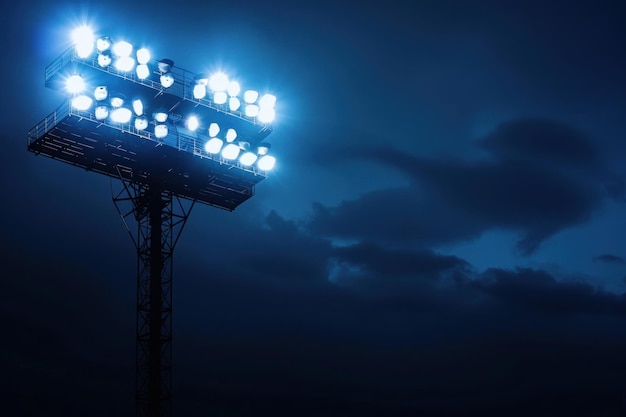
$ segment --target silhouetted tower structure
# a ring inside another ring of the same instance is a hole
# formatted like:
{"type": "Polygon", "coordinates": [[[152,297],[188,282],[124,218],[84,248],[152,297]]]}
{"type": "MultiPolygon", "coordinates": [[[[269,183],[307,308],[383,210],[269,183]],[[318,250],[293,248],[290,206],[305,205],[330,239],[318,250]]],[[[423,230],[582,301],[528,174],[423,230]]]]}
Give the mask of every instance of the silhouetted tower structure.
{"type": "Polygon", "coordinates": [[[194,205],[200,203],[231,211],[254,195],[254,186],[265,178],[276,162],[264,140],[271,132],[275,99],[270,93],[260,96],[256,90],[241,91],[239,84],[220,72],[212,75],[192,73],[175,66],[171,59],[153,60],[146,49],[136,49],[126,41],[114,42],[110,37],[97,37],[85,27],[80,27],[74,43],[45,69],[45,86],[68,92],[68,100],[28,131],[27,150],[110,177],[120,189],[112,191],[113,201],[134,243],[137,254],[136,383],[136,413],[142,417],[165,417],[171,415],[172,325],[172,265],[174,249],[194,205]]]}

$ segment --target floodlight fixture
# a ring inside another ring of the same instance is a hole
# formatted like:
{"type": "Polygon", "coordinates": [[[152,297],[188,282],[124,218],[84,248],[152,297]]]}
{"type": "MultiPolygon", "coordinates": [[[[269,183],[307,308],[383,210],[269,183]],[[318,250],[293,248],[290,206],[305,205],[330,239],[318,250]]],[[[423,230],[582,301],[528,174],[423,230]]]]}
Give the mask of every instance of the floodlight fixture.
{"type": "Polygon", "coordinates": [[[239,160],[242,165],[247,166],[252,166],[256,161],[258,157],[254,152],[250,152],[248,151],[243,153],[239,160]]]}
{"type": "Polygon", "coordinates": [[[67,101],[28,132],[28,151],[50,157],[121,181],[121,191],[112,197],[125,223],[132,215],[138,226],[134,238],[138,256],[137,281],[137,382],[136,386],[137,416],[170,416],[171,385],[171,262],[174,245],[193,205],[201,203],[231,211],[253,196],[255,187],[277,163],[265,140],[273,128],[264,124],[273,121],[276,97],[271,94],[260,95],[258,91],[229,78],[224,72],[198,74],[175,67],[171,59],[154,59],[148,48],[113,37],[99,37],[83,28],[86,32],[75,31],[74,41],[45,71],[45,86],[66,92],[67,101]],[[130,204],[130,212],[118,206],[130,204]]]}
{"type": "Polygon", "coordinates": [[[262,108],[266,107],[267,108],[273,108],[276,102],[276,96],[272,94],[264,94],[259,100],[258,105],[262,108]]]}
{"type": "Polygon", "coordinates": [[[105,100],[108,96],[108,90],[106,86],[97,86],[94,90],[94,98],[98,101],[100,101],[105,100]]]}
{"type": "Polygon", "coordinates": [[[165,88],[167,88],[171,87],[174,83],[174,77],[170,72],[163,74],[160,77],[160,81],[161,85],[165,88]]]}
{"type": "Polygon", "coordinates": [[[229,109],[232,111],[236,111],[240,108],[241,104],[240,100],[236,97],[230,97],[229,102],[229,109]]]}
{"type": "Polygon", "coordinates": [[[276,161],[275,157],[274,157],[270,155],[264,155],[259,158],[259,159],[257,163],[257,167],[261,170],[266,171],[272,170],[274,168],[276,161]]]}
{"type": "Polygon", "coordinates": [[[145,48],[141,48],[137,50],[136,54],[137,62],[140,64],[144,65],[148,64],[151,58],[151,55],[149,49],[145,48]]]}
{"type": "Polygon", "coordinates": [[[164,74],[170,72],[174,65],[174,64],[173,60],[165,58],[158,61],[157,66],[159,71],[164,74]]]}
{"type": "Polygon", "coordinates": [[[256,117],[259,113],[259,106],[255,104],[247,104],[245,108],[245,115],[249,117],[256,117]]]}
{"type": "Polygon", "coordinates": [[[199,83],[194,85],[193,90],[193,95],[195,99],[203,99],[206,95],[207,91],[206,90],[206,85],[200,84],[199,83]]]}
{"type": "Polygon", "coordinates": [[[149,122],[147,118],[143,116],[135,118],[134,125],[137,130],[144,130],[148,128],[149,122]]]}
{"type": "Polygon", "coordinates": [[[113,45],[112,50],[114,55],[118,57],[128,57],[132,54],[133,48],[132,44],[126,41],[118,41],[113,45]]]}
{"type": "Polygon", "coordinates": [[[82,92],[85,90],[86,86],[85,82],[82,76],[76,74],[69,76],[66,80],[65,86],[68,93],[73,94],[77,94],[82,92]]]}
{"type": "Polygon", "coordinates": [[[199,120],[197,116],[193,115],[190,115],[186,122],[186,127],[191,131],[196,131],[199,126],[199,120]]]}
{"type": "Polygon", "coordinates": [[[147,79],[150,75],[150,71],[148,65],[146,64],[138,64],[135,69],[138,79],[143,80],[147,79]]]}
{"type": "Polygon", "coordinates": [[[226,91],[229,85],[229,81],[228,76],[224,73],[220,71],[213,74],[209,77],[208,84],[209,88],[214,92],[219,91],[226,91]]]}
{"type": "Polygon", "coordinates": [[[156,122],[160,123],[164,123],[166,122],[168,117],[168,113],[163,111],[156,111],[153,116],[156,122]]]}
{"type": "Polygon", "coordinates": [[[104,105],[100,105],[95,108],[95,118],[100,121],[107,119],[109,116],[109,108],[104,105]]]}
{"type": "Polygon", "coordinates": [[[254,90],[246,90],[244,93],[244,101],[249,104],[254,103],[257,99],[259,95],[258,91],[254,90]]]}
{"type": "Polygon", "coordinates": [[[223,144],[222,140],[216,137],[213,137],[206,142],[205,147],[205,151],[210,154],[215,154],[219,153],[221,149],[223,144]]]}
{"type": "Polygon", "coordinates": [[[236,81],[230,81],[228,85],[227,90],[228,94],[230,97],[234,97],[238,96],[241,90],[240,84],[236,81]]]}
{"type": "MultiPolygon", "coordinates": [[[[257,120],[263,123],[271,123],[275,118],[275,112],[274,108],[260,107],[257,114],[257,120]]],[[[252,106],[254,105],[250,105],[248,106],[252,106]]]]}
{"type": "Polygon", "coordinates": [[[118,107],[111,111],[110,117],[112,121],[117,123],[124,124],[129,123],[132,117],[132,112],[129,108],[123,107],[118,107]]]}
{"type": "Polygon", "coordinates": [[[106,36],[97,39],[96,44],[97,51],[100,53],[107,51],[109,51],[112,45],[112,43],[110,37],[106,36]]]}
{"type": "Polygon", "coordinates": [[[130,56],[121,56],[116,59],[115,64],[115,68],[123,72],[127,72],[132,71],[135,66],[135,59],[130,56]]]}
{"type": "Polygon", "coordinates": [[[132,103],[134,113],[138,116],[142,116],[144,112],[144,105],[142,100],[137,98],[138,99],[134,99],[132,103]]]}
{"type": "Polygon", "coordinates": [[[232,160],[236,159],[239,155],[240,151],[240,147],[234,143],[230,143],[225,146],[221,153],[223,158],[228,160],[232,160]]]}
{"type": "Polygon", "coordinates": [[[225,91],[216,91],[213,96],[213,100],[215,104],[221,105],[226,103],[228,99],[227,94],[225,91]]]}
{"type": "Polygon", "coordinates": [[[229,143],[234,141],[237,137],[237,133],[235,129],[233,128],[229,128],[226,133],[226,141],[229,142],[229,143]]]}
{"type": "Polygon", "coordinates": [[[102,52],[98,54],[97,62],[100,67],[105,68],[112,64],[112,58],[111,54],[109,50],[102,52]]]}
{"type": "Polygon", "coordinates": [[[168,134],[168,128],[166,124],[158,124],[155,126],[154,133],[156,138],[161,139],[167,136],[168,134]]]}
{"type": "Polygon", "coordinates": [[[89,109],[93,103],[93,99],[90,97],[86,95],[78,95],[72,99],[71,103],[74,108],[80,111],[84,111],[89,109]]]}
{"type": "Polygon", "coordinates": [[[89,26],[83,25],[74,30],[72,33],[72,39],[74,43],[76,53],[79,58],[86,58],[92,53],[94,46],[94,42],[95,38],[92,30],[89,26]]]}
{"type": "Polygon", "coordinates": [[[219,124],[212,122],[209,126],[208,133],[210,137],[215,137],[219,134],[220,130],[219,124]]]}
{"type": "Polygon", "coordinates": [[[118,92],[112,92],[110,95],[110,101],[111,107],[116,108],[117,108],[121,107],[124,103],[126,99],[125,95],[122,94],[118,92]]]}
{"type": "Polygon", "coordinates": [[[266,142],[262,142],[257,145],[257,154],[261,156],[266,155],[268,154],[271,147],[272,146],[268,143],[266,142]]]}

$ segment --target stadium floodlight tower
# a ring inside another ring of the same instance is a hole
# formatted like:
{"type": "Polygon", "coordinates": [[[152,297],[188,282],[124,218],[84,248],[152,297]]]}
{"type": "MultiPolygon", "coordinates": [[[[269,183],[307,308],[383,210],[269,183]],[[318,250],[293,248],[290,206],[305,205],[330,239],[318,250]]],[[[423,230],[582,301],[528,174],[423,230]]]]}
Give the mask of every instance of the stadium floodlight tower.
{"type": "Polygon", "coordinates": [[[139,417],[171,416],[172,260],[174,248],[195,202],[231,211],[253,196],[255,185],[265,178],[276,162],[265,139],[272,131],[271,123],[275,115],[275,96],[269,93],[261,95],[257,90],[242,90],[240,85],[221,71],[213,74],[193,73],[177,67],[171,59],[153,59],[148,49],[136,46],[123,39],[95,35],[89,27],[83,26],[73,31],[73,43],[45,69],[45,86],[67,92],[68,100],[28,131],[27,150],[110,177],[117,188],[112,190],[112,199],[135,245],[137,254],[136,376],[136,410],[139,417]]]}

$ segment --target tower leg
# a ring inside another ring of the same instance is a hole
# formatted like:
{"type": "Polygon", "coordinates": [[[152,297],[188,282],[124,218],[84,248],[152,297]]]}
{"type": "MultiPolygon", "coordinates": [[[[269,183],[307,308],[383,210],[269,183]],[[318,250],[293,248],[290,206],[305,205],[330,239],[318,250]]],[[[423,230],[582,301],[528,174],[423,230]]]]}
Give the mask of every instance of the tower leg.
{"type": "Polygon", "coordinates": [[[113,200],[124,223],[137,249],[137,282],[136,365],[136,416],[141,417],[171,417],[172,307],[172,272],[173,250],[194,204],[193,200],[185,205],[181,199],[174,197],[157,184],[142,185],[122,179],[122,191],[113,194],[113,200]],[[137,222],[136,233],[132,232],[128,225],[130,218],[137,222]],[[131,206],[130,210],[122,211],[124,204],[131,206]]]}

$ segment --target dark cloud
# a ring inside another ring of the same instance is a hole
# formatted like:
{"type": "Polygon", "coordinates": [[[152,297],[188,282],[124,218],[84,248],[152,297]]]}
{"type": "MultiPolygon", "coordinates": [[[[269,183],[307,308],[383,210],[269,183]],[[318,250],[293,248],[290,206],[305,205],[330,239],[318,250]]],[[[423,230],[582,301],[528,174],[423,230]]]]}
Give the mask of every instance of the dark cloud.
{"type": "Polygon", "coordinates": [[[588,221],[607,197],[614,197],[619,193],[615,191],[607,192],[606,184],[615,184],[616,176],[603,171],[600,154],[589,137],[567,126],[553,121],[539,120],[521,120],[503,125],[477,144],[490,152],[491,158],[474,161],[467,161],[442,157],[437,159],[418,157],[387,147],[369,148],[349,147],[339,152],[346,157],[365,159],[384,164],[402,171],[413,180],[413,185],[402,189],[391,189],[368,193],[334,207],[315,206],[315,213],[310,224],[310,230],[324,235],[358,239],[373,239],[420,242],[432,245],[453,242],[474,237],[487,230],[496,229],[514,230],[523,234],[517,245],[523,254],[533,253],[542,242],[559,231],[588,221]]]}
{"type": "Polygon", "coordinates": [[[598,262],[610,263],[615,264],[625,264],[626,262],[622,257],[612,254],[603,254],[597,256],[593,258],[593,261],[598,262]]]}

